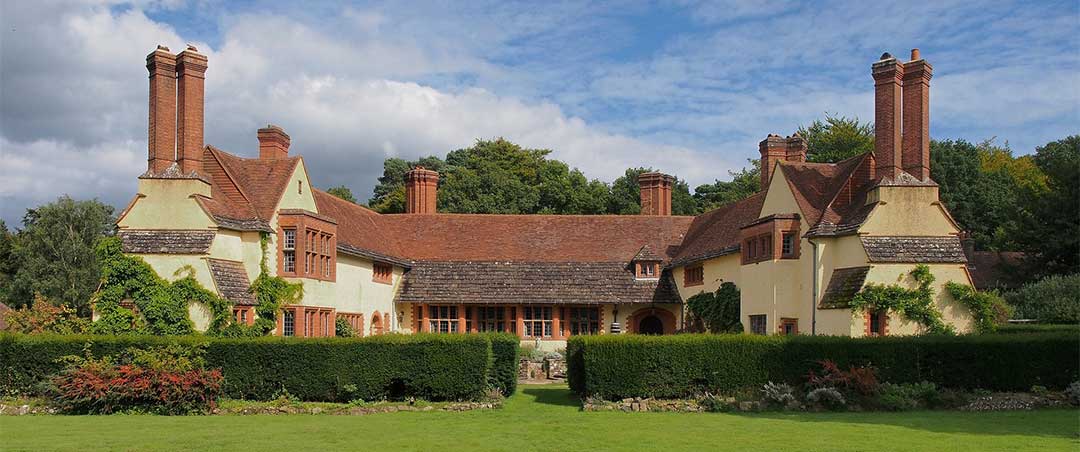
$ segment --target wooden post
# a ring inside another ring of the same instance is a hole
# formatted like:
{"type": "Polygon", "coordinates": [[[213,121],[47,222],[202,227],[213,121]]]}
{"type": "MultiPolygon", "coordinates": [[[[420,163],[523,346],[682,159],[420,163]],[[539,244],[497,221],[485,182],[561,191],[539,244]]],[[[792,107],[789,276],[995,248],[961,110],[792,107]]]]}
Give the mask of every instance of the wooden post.
{"type": "Polygon", "coordinates": [[[421,314],[421,332],[430,332],[429,312],[428,305],[424,304],[420,304],[421,314]]]}
{"type": "Polygon", "coordinates": [[[458,326],[457,331],[462,334],[467,333],[466,329],[465,306],[463,305],[457,305],[458,317],[458,326]]]}
{"type": "Polygon", "coordinates": [[[516,309],[516,317],[517,333],[520,339],[525,337],[525,331],[523,315],[524,307],[523,305],[518,305],[516,309]]]}
{"type": "Polygon", "coordinates": [[[552,324],[553,328],[552,335],[553,339],[562,339],[563,337],[561,326],[561,314],[562,308],[559,306],[552,306],[552,324]]]}

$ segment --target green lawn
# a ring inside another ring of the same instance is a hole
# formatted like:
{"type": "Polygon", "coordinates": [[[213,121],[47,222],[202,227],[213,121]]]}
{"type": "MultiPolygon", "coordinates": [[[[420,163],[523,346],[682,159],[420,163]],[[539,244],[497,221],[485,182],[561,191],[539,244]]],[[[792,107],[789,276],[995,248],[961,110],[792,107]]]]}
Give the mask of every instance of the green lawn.
{"type": "Polygon", "coordinates": [[[969,413],[965,412],[746,414],[720,414],[581,412],[565,386],[523,386],[503,409],[460,413],[436,412],[389,413],[365,416],[201,416],[179,417],[141,416],[7,416],[0,418],[0,450],[259,450],[497,450],[665,450],[961,450],[965,452],[987,450],[1080,451],[1080,410],[1046,410],[1030,412],[969,413]]]}

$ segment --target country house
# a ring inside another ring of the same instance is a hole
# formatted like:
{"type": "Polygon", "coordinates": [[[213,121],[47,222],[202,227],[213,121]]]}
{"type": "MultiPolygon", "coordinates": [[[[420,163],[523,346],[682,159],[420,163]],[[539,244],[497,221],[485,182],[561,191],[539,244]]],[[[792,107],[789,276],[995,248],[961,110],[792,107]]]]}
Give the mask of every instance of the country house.
{"type": "MultiPolygon", "coordinates": [[[[940,201],[929,167],[929,83],[933,68],[913,50],[911,61],[901,62],[887,53],[871,67],[875,88],[875,151],[832,164],[807,162],[805,139],[770,135],[760,142],[762,190],[751,197],[693,217],[671,215],[672,176],[651,172],[640,177],[642,215],[494,215],[437,213],[439,173],[418,167],[407,174],[407,213],[381,214],[315,189],[304,162],[284,130],[273,125],[257,130],[258,149],[234,154],[203,143],[204,78],[209,62],[192,46],[176,55],[160,45],[146,60],[149,73],[149,148],[147,171],[139,177],[138,193],[117,220],[124,252],[143,257],[162,277],[171,278],[180,268],[193,267],[198,282],[233,302],[236,322],[252,323],[254,298],[247,289],[265,261],[270,273],[304,283],[304,298],[278,315],[276,334],[287,336],[333,336],[335,318],[345,318],[364,335],[417,331],[447,333],[506,331],[553,348],[573,334],[673,334],[686,324],[685,299],[730,281],[741,289],[741,319],[747,331],[757,334],[822,334],[855,336],[918,333],[919,325],[881,313],[854,314],[846,302],[868,282],[914,285],[907,274],[918,264],[929,265],[935,277],[936,301],[947,322],[961,331],[971,330],[971,315],[941,289],[947,281],[971,285],[958,227],[940,201]]],[[[207,328],[209,309],[193,303],[188,311],[197,328],[207,328]]]]}

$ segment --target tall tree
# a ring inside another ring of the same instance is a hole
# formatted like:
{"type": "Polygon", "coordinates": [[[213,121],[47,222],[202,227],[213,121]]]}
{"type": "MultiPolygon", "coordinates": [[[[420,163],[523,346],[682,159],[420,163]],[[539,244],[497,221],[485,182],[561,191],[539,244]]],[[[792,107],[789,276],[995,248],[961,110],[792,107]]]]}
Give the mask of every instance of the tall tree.
{"type": "Polygon", "coordinates": [[[931,141],[931,172],[933,180],[939,184],[940,197],[949,211],[962,228],[971,232],[977,248],[982,249],[1009,250],[1016,248],[1018,187],[1014,179],[1006,171],[983,171],[983,159],[991,153],[989,141],[977,146],[964,140],[955,140],[931,141]]]}
{"type": "Polygon", "coordinates": [[[1080,135],[1073,135],[1064,139],[1048,143],[1036,149],[1033,160],[1045,176],[1046,190],[1025,188],[1020,196],[1021,202],[1016,204],[1025,210],[1021,239],[1026,249],[1034,252],[1034,267],[1040,275],[1053,274],[1080,273],[1080,200],[1080,135]]]}
{"type": "Polygon", "coordinates": [[[13,252],[14,235],[8,230],[5,222],[0,219],[0,303],[9,303],[9,295],[13,279],[17,268],[13,252]]]}
{"type": "Polygon", "coordinates": [[[332,187],[326,190],[328,194],[332,195],[341,199],[355,204],[357,201],[355,197],[349,188],[343,185],[332,187]]]}
{"type": "Polygon", "coordinates": [[[873,123],[861,123],[857,117],[849,118],[826,113],[825,121],[816,120],[807,127],[800,127],[797,132],[808,141],[807,160],[811,162],[819,162],[834,163],[861,154],[872,151],[874,146],[874,138],[873,123]]]}
{"type": "Polygon", "coordinates": [[[760,190],[760,170],[758,160],[749,158],[750,166],[737,171],[729,171],[732,181],[723,181],[717,180],[713,183],[701,185],[695,188],[695,192],[693,196],[697,203],[700,211],[705,212],[746,198],[760,190]]]}
{"type": "Polygon", "coordinates": [[[28,210],[23,220],[23,227],[15,239],[13,253],[18,266],[11,288],[10,300],[17,306],[29,305],[35,294],[40,294],[54,303],[76,309],[80,315],[88,315],[90,311],[89,301],[100,280],[100,266],[93,248],[97,241],[114,230],[113,208],[96,200],[76,201],[64,195],[55,202],[28,210]]]}
{"type": "MultiPolygon", "coordinates": [[[[643,173],[654,171],[654,169],[640,167],[636,168],[630,168],[625,171],[624,175],[616,179],[611,186],[611,195],[608,205],[608,214],[632,215],[639,214],[641,210],[640,201],[640,188],[638,184],[638,177],[643,173]]],[[[672,215],[696,215],[699,211],[696,201],[690,192],[688,183],[676,177],[672,189],[672,215]]]]}

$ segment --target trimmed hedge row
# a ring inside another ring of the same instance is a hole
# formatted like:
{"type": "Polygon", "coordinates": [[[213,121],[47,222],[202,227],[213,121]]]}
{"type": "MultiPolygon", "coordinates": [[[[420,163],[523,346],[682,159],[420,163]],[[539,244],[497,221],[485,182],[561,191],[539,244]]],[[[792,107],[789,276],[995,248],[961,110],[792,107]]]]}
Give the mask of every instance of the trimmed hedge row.
{"type": "Polygon", "coordinates": [[[0,335],[0,393],[34,393],[37,384],[62,368],[57,357],[82,354],[87,343],[95,356],[113,355],[129,347],[142,348],[177,343],[185,344],[208,343],[205,359],[209,368],[220,368],[225,378],[223,392],[227,397],[262,400],[272,399],[284,390],[304,401],[347,401],[353,399],[375,400],[415,397],[431,400],[460,400],[480,398],[491,385],[508,394],[514,383],[508,382],[506,376],[517,371],[517,337],[512,342],[500,335],[387,335],[364,338],[340,338],[306,339],[268,337],[264,338],[225,339],[197,337],[97,336],[0,335]]]}
{"type": "Polygon", "coordinates": [[[843,368],[852,365],[870,365],[877,367],[880,381],[895,383],[933,382],[948,388],[979,388],[991,390],[1029,390],[1034,384],[1061,389],[1080,376],[1080,361],[1076,358],[1080,345],[1080,335],[1072,333],[1023,334],[967,336],[934,336],[859,338],[838,337],[722,335],[636,336],[581,336],[569,338],[567,350],[569,384],[576,393],[612,399],[631,397],[651,397],[668,398],[685,397],[706,392],[724,392],[746,387],[759,387],[769,381],[801,385],[809,371],[819,369],[818,361],[831,358],[843,368]]]}

